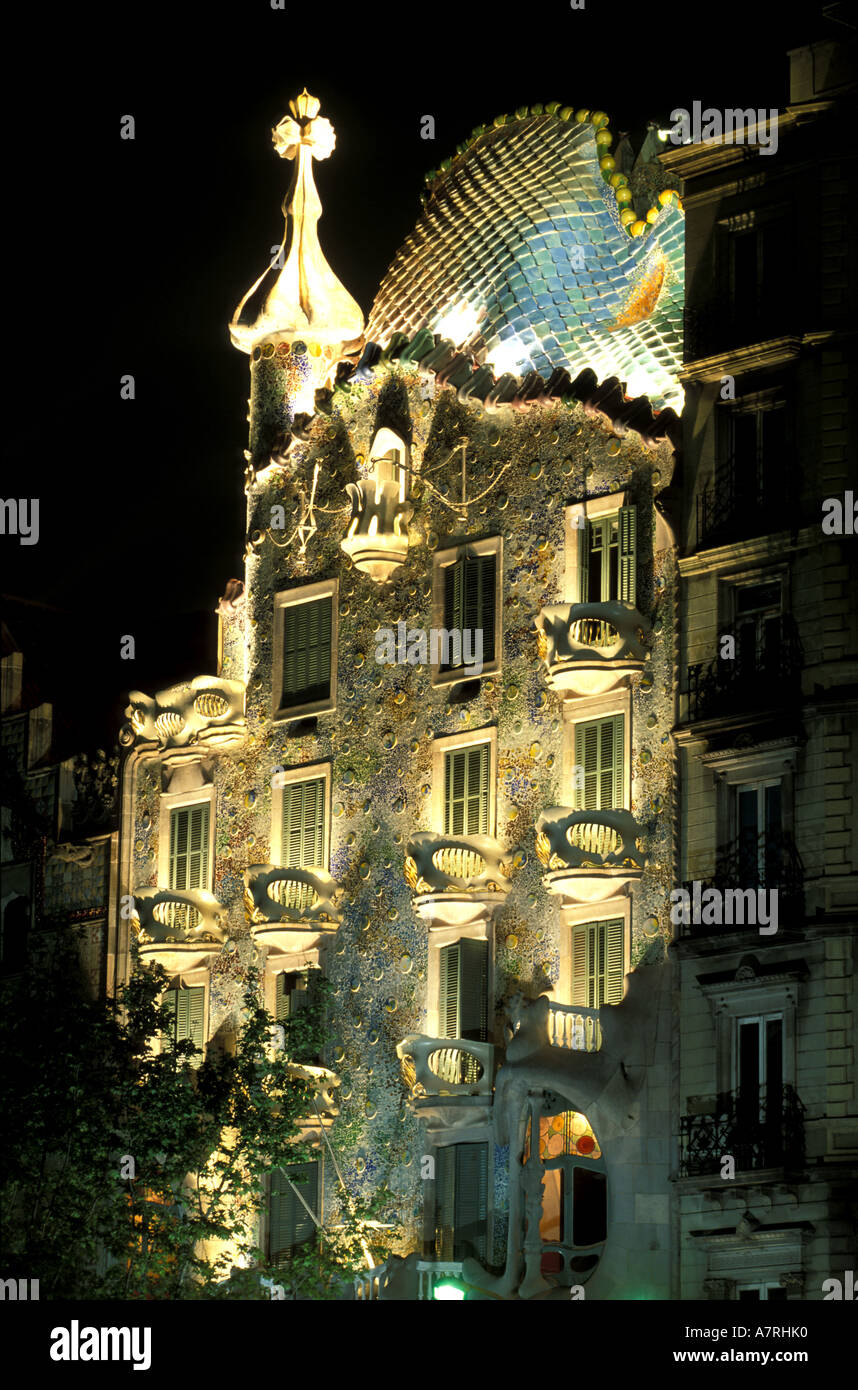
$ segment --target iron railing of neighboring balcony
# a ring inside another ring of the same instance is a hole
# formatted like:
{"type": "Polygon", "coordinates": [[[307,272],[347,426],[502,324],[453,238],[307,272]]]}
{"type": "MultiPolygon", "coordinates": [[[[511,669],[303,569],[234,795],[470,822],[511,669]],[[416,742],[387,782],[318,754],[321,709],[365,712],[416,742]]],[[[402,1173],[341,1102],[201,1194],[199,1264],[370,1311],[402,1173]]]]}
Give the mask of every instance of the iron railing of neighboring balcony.
{"type": "Polygon", "coordinates": [[[801,1170],[805,1161],[804,1107],[792,1086],[780,1087],[769,1093],[770,1088],[763,1085],[720,1096],[715,1113],[681,1116],[679,1177],[695,1177],[721,1174],[724,1155],[732,1155],[737,1173],[768,1169],[801,1170]]]}
{"type": "MultiPolygon", "coordinates": [[[[707,889],[716,888],[723,894],[728,890],[778,892],[778,915],[781,921],[788,915],[793,921],[804,913],[804,868],[800,854],[789,832],[769,830],[758,835],[742,837],[716,851],[715,872],[703,878],[686,881],[683,886],[694,902],[694,885],[699,881],[701,896],[707,889]]],[[[728,923],[722,905],[722,924],[693,923],[683,926],[683,935],[706,935],[722,930],[756,928],[757,923],[737,922],[728,923]]]]}
{"type": "Polygon", "coordinates": [[[719,467],[714,481],[697,495],[697,546],[712,546],[785,530],[798,524],[799,481],[796,470],[785,457],[768,464],[768,480],[757,481],[757,458],[731,458],[719,467]]]}
{"type": "Polygon", "coordinates": [[[803,651],[794,619],[789,615],[781,615],[776,637],[769,627],[765,648],[752,656],[744,656],[738,649],[733,659],[716,658],[708,663],[695,663],[687,667],[688,718],[691,722],[752,711],[769,706],[781,710],[786,698],[800,693],[800,679],[803,662],[803,651]]]}

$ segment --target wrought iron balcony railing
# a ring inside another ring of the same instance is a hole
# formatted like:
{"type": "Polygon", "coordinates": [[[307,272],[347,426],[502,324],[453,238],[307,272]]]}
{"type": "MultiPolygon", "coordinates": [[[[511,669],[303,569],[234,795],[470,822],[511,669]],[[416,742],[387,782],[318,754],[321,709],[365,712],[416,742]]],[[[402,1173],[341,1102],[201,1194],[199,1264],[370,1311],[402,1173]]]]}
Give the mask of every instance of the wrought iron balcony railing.
{"type": "Polygon", "coordinates": [[[785,1086],[774,1089],[761,1085],[720,1096],[713,1113],[680,1116],[680,1177],[720,1176],[724,1155],[734,1157],[737,1173],[773,1168],[797,1171],[804,1166],[805,1156],[804,1107],[792,1086],[785,1086]]]}
{"type": "Polygon", "coordinates": [[[804,904],[804,865],[790,833],[783,831],[769,831],[739,838],[731,844],[719,848],[716,852],[715,872],[705,877],[686,881],[683,886],[694,903],[696,884],[701,895],[708,889],[715,888],[723,894],[722,923],[714,925],[693,922],[683,927],[683,935],[705,935],[725,927],[742,928],[756,925],[756,912],[751,922],[745,895],[762,891],[777,891],[779,916],[786,912],[794,917],[802,913],[804,904]]]}
{"type": "Polygon", "coordinates": [[[716,658],[708,663],[696,663],[687,667],[688,719],[693,722],[754,711],[769,706],[781,708],[786,698],[800,693],[803,652],[796,625],[791,616],[783,614],[777,621],[777,627],[769,626],[763,649],[750,655],[738,650],[734,659],[716,658]]]}
{"type": "Polygon", "coordinates": [[[781,531],[797,523],[799,493],[797,471],[783,456],[765,463],[761,480],[756,458],[730,458],[720,467],[714,482],[697,495],[697,546],[709,548],[737,540],[781,531]]]}

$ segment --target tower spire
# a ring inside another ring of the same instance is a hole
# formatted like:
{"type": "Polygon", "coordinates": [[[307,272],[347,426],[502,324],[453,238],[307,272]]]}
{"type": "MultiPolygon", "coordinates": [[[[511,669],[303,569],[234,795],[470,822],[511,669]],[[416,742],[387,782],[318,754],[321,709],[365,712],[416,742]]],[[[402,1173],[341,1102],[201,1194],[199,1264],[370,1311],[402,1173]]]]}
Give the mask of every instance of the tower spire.
{"type": "Polygon", "coordinates": [[[250,354],[259,343],[291,343],[297,339],[330,348],[360,339],[365,324],[361,309],[331,270],[321,250],[316,226],[323,210],[314,182],[312,160],[329,158],[335,146],[335,133],[329,119],[319,116],[320,102],[305,90],[289,103],[291,114],[284,117],[271,133],[276,151],[281,157],[297,161],[291,186],[283,205],[287,220],[280,254],[242,298],[229,325],[234,346],[250,354]],[[288,258],[282,260],[292,219],[288,258]]]}

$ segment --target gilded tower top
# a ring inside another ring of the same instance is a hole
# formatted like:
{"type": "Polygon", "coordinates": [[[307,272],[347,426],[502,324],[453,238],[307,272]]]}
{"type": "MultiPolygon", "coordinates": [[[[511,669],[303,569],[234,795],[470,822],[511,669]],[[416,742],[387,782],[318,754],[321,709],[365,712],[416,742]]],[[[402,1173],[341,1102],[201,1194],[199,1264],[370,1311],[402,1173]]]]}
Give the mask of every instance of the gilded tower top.
{"type": "Polygon", "coordinates": [[[273,144],[281,157],[297,161],[293,180],[282,209],[287,219],[280,251],[239,303],[230,325],[231,342],[239,349],[249,353],[261,341],[290,343],[298,337],[326,345],[350,343],[361,337],[365,321],[360,308],[331,270],[321,250],[316,227],[323,209],[313,180],[312,159],[328,159],[335,146],[335,133],[330,121],[319,115],[320,102],[305,90],[289,104],[291,112],[272,131],[273,144]],[[291,235],[288,256],[283,260],[291,218],[291,235]]]}

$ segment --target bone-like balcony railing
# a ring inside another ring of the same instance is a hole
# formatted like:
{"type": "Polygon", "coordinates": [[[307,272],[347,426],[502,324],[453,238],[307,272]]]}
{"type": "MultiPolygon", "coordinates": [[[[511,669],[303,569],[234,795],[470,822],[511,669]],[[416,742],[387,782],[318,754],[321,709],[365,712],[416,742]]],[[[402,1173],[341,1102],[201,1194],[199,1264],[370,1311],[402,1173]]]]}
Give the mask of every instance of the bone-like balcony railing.
{"type": "Polygon", "coordinates": [[[401,1060],[403,1077],[414,1097],[469,1095],[488,1095],[491,1091],[493,1076],[494,1044],[460,1039],[431,1038],[421,1034],[412,1034],[404,1038],[397,1046],[397,1054],[401,1060]]]}
{"type": "Polygon", "coordinates": [[[252,924],[289,922],[314,924],[339,923],[341,916],[339,902],[343,891],[327,872],[320,869],[292,869],[265,864],[249,866],[245,873],[245,898],[246,919],[252,924]]]}
{"type": "Polygon", "coordinates": [[[179,749],[195,743],[218,748],[242,742],[246,732],[244,683],[211,676],[199,676],[189,682],[177,685],[150,697],[136,690],[129,693],[130,702],[125,712],[129,722],[122,727],[119,738],[123,746],[156,745],[162,750],[179,749]]]}
{"type": "Polygon", "coordinates": [[[409,504],[400,500],[398,483],[370,478],[359,482],[347,484],[346,489],[352,501],[352,513],[347,534],[340,545],[356,567],[378,582],[384,582],[395,569],[406,560],[408,548],[407,523],[413,511],[409,504]]]}
{"type": "Polygon", "coordinates": [[[221,944],[227,939],[226,920],[226,909],[210,892],[201,889],[175,890],[156,888],[139,888],[134,891],[134,904],[139,924],[138,945],[162,944],[203,943],[221,944]]]}
{"type": "Polygon", "coordinates": [[[622,868],[644,870],[647,860],[642,841],[643,829],[628,810],[572,810],[562,807],[553,807],[542,812],[537,822],[536,852],[541,862],[549,871],[586,868],[622,868]]]}
{"type": "Polygon", "coordinates": [[[455,837],[429,832],[418,832],[409,839],[405,858],[405,877],[413,892],[418,895],[448,892],[495,893],[506,894],[509,890],[509,865],[504,851],[498,842],[491,837],[480,835],[455,837]]]}
{"type": "Polygon", "coordinates": [[[548,1036],[550,1045],[577,1051],[595,1052],[601,1049],[602,1036],[598,1009],[577,1005],[564,1005],[551,1001],[549,1005],[548,1022],[548,1036]]]}
{"type": "Polygon", "coordinates": [[[616,601],[597,603],[561,604],[545,606],[537,617],[538,651],[546,666],[549,684],[556,689],[576,689],[581,686],[580,694],[592,689],[594,693],[607,688],[622,676],[641,669],[648,655],[642,640],[652,627],[649,620],[630,604],[616,601]]]}

